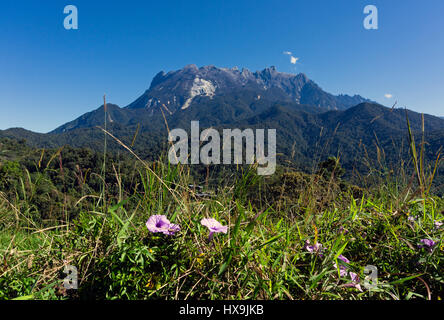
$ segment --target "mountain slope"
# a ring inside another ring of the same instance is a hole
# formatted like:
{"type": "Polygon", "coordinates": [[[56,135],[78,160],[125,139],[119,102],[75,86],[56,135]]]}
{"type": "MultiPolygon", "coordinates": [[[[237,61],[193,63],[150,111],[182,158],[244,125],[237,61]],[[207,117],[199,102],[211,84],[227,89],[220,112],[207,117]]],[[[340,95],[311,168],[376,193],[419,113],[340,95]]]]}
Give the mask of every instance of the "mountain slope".
{"type": "MultiPolygon", "coordinates": [[[[254,111],[251,106],[245,105],[235,109],[229,104],[224,105],[216,104],[207,105],[208,100],[204,98],[195,107],[176,114],[169,114],[152,116],[150,122],[143,121],[137,122],[124,117],[121,124],[116,119],[122,109],[112,106],[109,110],[115,120],[107,124],[108,130],[128,145],[135,141],[134,148],[140,155],[148,159],[155,159],[159,153],[168,151],[165,119],[170,129],[177,128],[189,129],[191,120],[199,120],[201,129],[209,127],[222,128],[272,128],[277,130],[277,151],[282,154],[284,159],[289,159],[301,165],[312,163],[313,159],[341,153],[343,162],[350,166],[361,154],[364,146],[370,154],[376,151],[375,144],[385,149],[388,158],[393,158],[398,152],[402,141],[404,141],[404,153],[406,149],[407,133],[405,110],[387,108],[376,104],[364,103],[342,111],[329,111],[317,113],[310,112],[310,106],[298,105],[291,103],[275,103],[270,106],[258,106],[254,111]],[[392,145],[395,140],[398,146],[392,145]],[[235,116],[238,112],[242,116],[235,116]]],[[[25,139],[32,145],[40,147],[56,147],[67,144],[77,147],[88,147],[98,150],[103,148],[104,135],[102,131],[95,127],[78,128],[58,133],[40,134],[21,129],[11,129],[0,132],[0,137],[5,137],[25,139]]],[[[444,145],[444,120],[426,114],[424,117],[427,136],[431,138],[428,148],[429,158],[433,158],[438,149],[444,145]]],[[[418,134],[421,129],[421,115],[408,110],[408,114],[412,129],[418,134]]],[[[103,127],[104,114],[102,106],[94,112],[99,126],[103,127]]],[[[122,149],[117,143],[112,142],[107,144],[110,150],[122,149]]],[[[148,113],[146,109],[130,111],[148,113]]]]}

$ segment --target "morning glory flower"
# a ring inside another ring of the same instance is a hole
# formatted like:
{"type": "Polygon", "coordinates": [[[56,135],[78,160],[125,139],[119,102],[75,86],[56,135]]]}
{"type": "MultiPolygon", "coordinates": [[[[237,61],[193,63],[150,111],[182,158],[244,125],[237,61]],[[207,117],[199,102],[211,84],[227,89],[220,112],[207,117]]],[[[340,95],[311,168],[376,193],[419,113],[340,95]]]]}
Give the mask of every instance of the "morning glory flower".
{"type": "MultiPolygon", "coordinates": [[[[340,265],[339,267],[340,277],[345,277],[347,275],[348,271],[347,272],[347,267],[343,265],[340,265]]],[[[337,264],[335,263],[333,264],[334,268],[338,269],[337,268],[337,264]]]]}
{"type": "Polygon", "coordinates": [[[228,226],[225,226],[221,225],[221,223],[216,220],[212,218],[204,218],[201,220],[201,224],[209,229],[210,232],[209,237],[209,241],[211,241],[213,237],[214,233],[221,233],[219,232],[226,234],[228,229],[228,226]]]}
{"type": "MultiPolygon", "coordinates": [[[[340,263],[339,268],[340,276],[343,277],[345,277],[348,273],[347,268],[348,267],[340,263]]],[[[347,258],[342,255],[340,255],[339,254],[338,259],[348,264],[350,262],[347,258]]],[[[337,269],[338,267],[336,263],[334,263],[333,266],[337,269]]]]}
{"type": "MultiPolygon", "coordinates": [[[[360,284],[359,275],[353,272],[352,271],[348,272],[348,267],[345,265],[340,263],[339,266],[340,277],[346,277],[348,273],[349,274],[351,279],[351,282],[344,285],[346,287],[353,287],[357,289],[362,292],[363,292],[361,287],[360,284]]],[[[339,260],[340,260],[344,263],[349,264],[350,262],[351,261],[344,256],[339,254],[338,259],[339,260]]],[[[338,267],[336,263],[334,263],[334,269],[338,267]]]]}
{"type": "Polygon", "coordinates": [[[352,272],[350,272],[350,276],[352,281],[355,282],[359,282],[359,277],[356,273],[352,272]]]}
{"type": "Polygon", "coordinates": [[[319,252],[322,251],[323,247],[322,244],[318,243],[318,241],[315,245],[311,245],[309,240],[306,240],[304,247],[306,250],[312,253],[315,252],[315,253],[319,253],[320,256],[322,256],[322,253],[319,252]]]}
{"type": "Polygon", "coordinates": [[[423,244],[419,244],[418,247],[420,248],[424,248],[431,252],[432,252],[433,248],[436,244],[437,243],[430,239],[422,239],[419,241],[423,244]]]}
{"type": "Polygon", "coordinates": [[[359,277],[356,273],[352,272],[349,272],[350,277],[352,281],[351,283],[348,283],[343,286],[348,287],[352,287],[356,288],[360,291],[362,292],[362,287],[361,289],[359,277]]]}
{"type": "Polygon", "coordinates": [[[170,223],[170,222],[166,217],[165,215],[154,215],[150,217],[146,223],[146,225],[149,231],[153,233],[157,233],[160,232],[166,235],[173,235],[177,232],[180,231],[180,227],[178,225],[170,223]]]}

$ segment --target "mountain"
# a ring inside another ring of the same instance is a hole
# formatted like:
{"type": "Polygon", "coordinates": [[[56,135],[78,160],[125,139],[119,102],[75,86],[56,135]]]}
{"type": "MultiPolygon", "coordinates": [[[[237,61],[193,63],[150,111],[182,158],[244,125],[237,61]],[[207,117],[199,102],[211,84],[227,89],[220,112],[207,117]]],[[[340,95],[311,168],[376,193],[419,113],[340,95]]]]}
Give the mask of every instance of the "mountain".
{"type": "MultiPolygon", "coordinates": [[[[206,66],[199,68],[194,65],[188,65],[182,69],[166,73],[162,71],[155,76],[149,88],[137,99],[126,107],[121,109],[114,105],[108,105],[109,116],[109,122],[116,122],[126,125],[131,124],[131,120],[135,119],[139,122],[146,122],[150,124],[152,116],[161,114],[160,107],[167,114],[172,115],[193,108],[197,105],[205,104],[218,106],[232,104],[231,108],[236,104],[237,112],[230,121],[240,116],[246,117],[258,111],[258,108],[265,108],[274,103],[301,105],[309,106],[306,111],[319,112],[329,110],[343,110],[363,102],[372,102],[360,96],[339,95],[335,96],[324,91],[304,74],[291,74],[278,72],[274,66],[254,73],[247,69],[227,68],[218,68],[214,66],[206,66]]],[[[51,133],[60,133],[79,128],[103,124],[103,111],[99,109],[83,115],[75,120],[56,129],[51,133]]]]}
{"type": "MultiPolygon", "coordinates": [[[[278,161],[283,162],[288,161],[308,171],[313,162],[332,155],[340,155],[344,168],[365,171],[363,156],[371,160],[380,159],[381,149],[388,164],[399,164],[400,156],[408,160],[406,111],[415,134],[420,133],[422,124],[421,115],[412,111],[388,108],[356,95],[334,95],[327,93],[305,75],[280,73],[273,67],[255,72],[209,66],[198,68],[193,64],[179,70],[166,73],[160,72],[153,79],[149,89],[133,102],[123,108],[113,104],[107,104],[106,117],[107,129],[123,142],[131,146],[141,157],[153,160],[168,150],[166,123],[169,129],[178,128],[189,129],[191,120],[199,120],[201,128],[272,128],[277,130],[277,151],[280,155],[278,161]]],[[[29,144],[37,147],[54,148],[67,144],[76,147],[87,147],[97,150],[103,150],[104,134],[97,126],[104,127],[105,115],[104,105],[99,108],[59,127],[47,134],[40,134],[18,128],[0,131],[0,137],[26,139],[29,144]]],[[[430,160],[435,159],[438,150],[444,146],[444,119],[425,114],[424,121],[426,130],[427,152],[426,157],[430,160]]],[[[122,150],[121,146],[111,140],[107,145],[109,150],[122,150]]]]}
{"type": "Polygon", "coordinates": [[[279,72],[273,66],[260,71],[252,72],[245,68],[241,70],[237,68],[218,68],[214,66],[206,66],[199,68],[195,65],[188,65],[182,69],[166,73],[162,71],[155,76],[149,89],[141,96],[127,107],[131,109],[146,108],[151,108],[164,103],[171,112],[187,109],[192,105],[195,97],[202,96],[210,97],[230,95],[240,90],[254,92],[257,99],[265,98],[274,101],[292,102],[331,109],[344,109],[368,100],[356,95],[352,97],[347,95],[334,96],[325,92],[304,74],[291,74],[279,72]]]}

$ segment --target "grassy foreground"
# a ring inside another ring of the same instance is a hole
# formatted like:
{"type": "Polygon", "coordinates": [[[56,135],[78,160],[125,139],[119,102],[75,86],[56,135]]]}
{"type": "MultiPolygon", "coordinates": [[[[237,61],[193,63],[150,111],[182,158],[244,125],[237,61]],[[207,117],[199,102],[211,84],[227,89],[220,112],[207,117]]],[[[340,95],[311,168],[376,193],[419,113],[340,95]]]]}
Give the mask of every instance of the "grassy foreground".
{"type": "MultiPolygon", "coordinates": [[[[254,167],[242,169],[240,177],[211,191],[195,189],[187,167],[173,166],[160,162],[133,167],[138,176],[130,190],[122,190],[122,177],[114,163],[106,165],[114,167],[113,183],[106,179],[100,192],[79,195],[74,199],[66,191],[61,209],[65,216],[57,220],[46,221],[37,219],[38,208],[32,205],[35,195],[50,171],[49,166],[31,174],[27,171],[22,172],[13,197],[1,192],[0,197],[0,299],[281,299],[441,299],[444,293],[442,227],[444,200],[431,196],[419,197],[387,182],[371,190],[365,190],[342,184],[334,175],[281,172],[271,181],[256,175],[254,167]],[[180,226],[182,230],[172,235],[148,232],[145,222],[154,214],[166,215],[171,222],[180,226]],[[218,232],[210,242],[208,229],[201,225],[201,218],[214,218],[229,227],[226,235],[218,232]],[[66,290],[63,285],[65,265],[75,266],[78,271],[78,289],[66,290]],[[365,282],[364,268],[367,264],[377,267],[378,278],[370,292],[365,282]],[[427,246],[423,239],[432,240],[435,244],[427,246]]],[[[54,190],[47,190],[48,199],[52,198],[54,190]]]]}
{"type": "Polygon", "coordinates": [[[186,166],[172,166],[164,159],[148,164],[122,144],[136,160],[130,161],[119,156],[108,156],[106,152],[101,156],[84,149],[31,150],[23,144],[8,140],[0,141],[0,299],[342,299],[347,300],[370,299],[440,299],[444,297],[443,245],[444,199],[431,194],[432,183],[440,167],[439,154],[434,163],[427,166],[424,160],[425,142],[417,152],[412,133],[409,129],[411,158],[409,171],[403,166],[395,174],[392,169],[372,170],[360,180],[373,180],[364,190],[340,179],[342,171],[338,159],[332,158],[317,165],[311,175],[281,168],[271,177],[257,176],[255,165],[211,174],[212,168],[208,167],[196,175],[186,166]],[[152,215],[163,215],[181,230],[170,235],[150,232],[145,223],[152,215]],[[200,223],[203,218],[213,218],[229,228],[227,233],[215,233],[211,238],[207,228],[200,223]],[[68,273],[66,268],[77,269],[77,289],[68,289],[63,285],[68,273]]]}

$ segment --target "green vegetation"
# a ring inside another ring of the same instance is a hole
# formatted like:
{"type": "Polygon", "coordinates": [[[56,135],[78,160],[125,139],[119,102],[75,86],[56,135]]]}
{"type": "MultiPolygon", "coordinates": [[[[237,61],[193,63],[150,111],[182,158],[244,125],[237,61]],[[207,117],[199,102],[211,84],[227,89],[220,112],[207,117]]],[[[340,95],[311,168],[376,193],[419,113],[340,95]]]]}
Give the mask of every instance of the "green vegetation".
{"type": "Polygon", "coordinates": [[[342,178],[347,175],[339,158],[330,158],[313,166],[312,173],[304,173],[280,166],[275,176],[267,177],[256,176],[255,166],[241,166],[234,169],[207,167],[172,166],[161,157],[156,161],[146,162],[125,153],[102,154],[86,149],[63,148],[47,150],[30,148],[22,141],[4,139],[0,140],[0,299],[339,299],[441,299],[444,291],[443,256],[444,199],[433,195],[430,186],[437,175],[439,161],[427,163],[423,142],[418,149],[410,133],[412,160],[396,170],[385,168],[382,155],[377,160],[382,169],[375,169],[360,177],[361,183],[357,186],[342,178]],[[150,232],[145,224],[149,217],[156,214],[163,215],[182,229],[173,236],[150,232]],[[229,227],[227,234],[217,233],[210,242],[207,229],[200,224],[201,218],[214,218],[229,227]],[[63,286],[64,268],[67,264],[78,268],[78,290],[66,290],[63,286]],[[367,264],[378,267],[378,286],[370,292],[364,286],[364,268],[367,264]],[[361,281],[352,281],[350,271],[356,273],[361,281]]]}
{"type": "MultiPolygon", "coordinates": [[[[171,114],[159,106],[153,109],[142,108],[134,109],[120,108],[115,105],[107,104],[107,118],[114,121],[107,124],[110,132],[131,148],[143,159],[154,162],[168,149],[166,120],[170,129],[178,128],[189,129],[191,121],[198,120],[202,129],[211,127],[221,130],[225,128],[277,129],[277,160],[279,164],[292,167],[298,171],[313,172],[313,163],[318,163],[339,154],[342,166],[346,169],[346,178],[356,184],[362,184],[361,175],[367,175],[377,170],[385,178],[391,170],[397,173],[400,166],[407,170],[412,168],[407,124],[405,114],[406,110],[386,107],[377,104],[363,103],[341,111],[328,111],[323,108],[287,102],[282,102],[278,99],[255,99],[257,92],[241,91],[233,95],[216,96],[213,100],[206,97],[196,98],[196,106],[171,114]]],[[[47,134],[35,133],[21,129],[0,130],[0,137],[7,137],[17,139],[25,139],[30,146],[41,148],[59,148],[64,145],[76,147],[87,147],[98,152],[104,150],[103,132],[96,126],[104,127],[104,106],[47,134]]],[[[424,159],[430,163],[434,161],[444,145],[444,121],[439,118],[424,114],[424,123],[421,114],[408,110],[411,131],[421,137],[424,124],[427,147],[424,153],[424,159]]],[[[441,162],[433,187],[433,194],[444,195],[444,166],[441,162]]],[[[127,153],[121,145],[112,142],[107,145],[108,151],[127,153]]],[[[403,177],[402,173],[394,178],[403,177]]]]}

